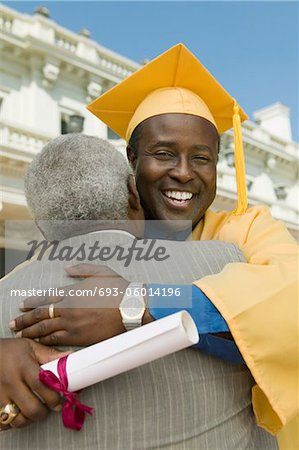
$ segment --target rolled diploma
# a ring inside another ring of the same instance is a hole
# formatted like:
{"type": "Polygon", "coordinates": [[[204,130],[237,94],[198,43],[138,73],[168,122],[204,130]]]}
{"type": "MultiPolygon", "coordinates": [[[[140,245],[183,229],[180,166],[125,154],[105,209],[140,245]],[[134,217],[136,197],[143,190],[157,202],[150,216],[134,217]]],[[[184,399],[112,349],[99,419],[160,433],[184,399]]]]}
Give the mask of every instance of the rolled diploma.
{"type": "MultiPolygon", "coordinates": [[[[68,390],[72,392],[79,390],[96,383],[147,363],[197,343],[199,338],[196,326],[190,314],[185,311],[178,312],[138,328],[85,348],[69,355],[67,361],[66,369],[68,377],[68,390]]],[[[42,369],[51,371],[57,376],[57,359],[41,366],[42,369]]]]}

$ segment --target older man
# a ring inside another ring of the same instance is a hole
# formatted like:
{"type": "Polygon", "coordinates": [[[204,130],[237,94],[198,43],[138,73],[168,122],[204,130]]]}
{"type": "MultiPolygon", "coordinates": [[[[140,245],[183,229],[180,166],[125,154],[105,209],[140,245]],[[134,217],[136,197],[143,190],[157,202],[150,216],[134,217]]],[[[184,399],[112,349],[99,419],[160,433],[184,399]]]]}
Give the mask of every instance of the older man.
{"type": "MultiPolygon", "coordinates": [[[[122,449],[175,448],[180,449],[219,448],[228,450],[246,448],[275,449],[276,445],[270,435],[256,427],[250,405],[250,391],[253,381],[249,372],[244,365],[233,365],[202,354],[194,349],[189,349],[144,366],[85,390],[81,394],[82,401],[95,407],[95,418],[88,420],[79,434],[62,428],[61,419],[57,414],[51,414],[45,421],[19,431],[6,431],[0,434],[1,448],[29,450],[44,448],[122,449]],[[210,399],[217,398],[217,404],[210,399]]],[[[36,211],[44,211],[37,219],[40,227],[46,235],[52,238],[62,230],[52,222],[39,219],[50,219],[46,211],[56,219],[82,219],[88,216],[91,222],[85,222],[86,236],[78,235],[79,228],[70,228],[72,236],[59,242],[59,248],[70,247],[76,251],[83,242],[93,246],[94,242],[129,248],[135,237],[125,231],[108,229],[97,231],[99,217],[105,220],[127,218],[127,211],[130,217],[141,218],[142,213],[134,184],[130,184],[130,170],[125,160],[113,147],[95,138],[74,135],[59,138],[45,148],[32,164],[31,177],[27,178],[27,192],[35,193],[37,202],[30,201],[36,211]],[[33,184],[33,173],[39,177],[33,184]],[[98,205],[91,213],[91,205],[98,205]]],[[[28,362],[26,345],[29,341],[23,338],[14,340],[8,339],[12,334],[8,327],[8,320],[16,316],[18,307],[17,298],[9,296],[10,290],[20,288],[25,290],[31,287],[42,289],[58,287],[70,282],[63,270],[64,261],[34,261],[21,267],[3,280],[1,286],[5,301],[1,302],[1,359],[0,370],[5,372],[5,385],[0,375],[0,403],[13,402],[26,405],[34,391],[43,399],[45,394],[40,390],[40,384],[27,385],[23,400],[16,396],[16,383],[32,366],[37,374],[38,361],[28,362]],[[18,364],[13,368],[4,361],[18,350],[18,364]]],[[[184,265],[172,275],[169,263],[133,263],[127,268],[116,258],[109,260],[109,266],[133,281],[173,282],[173,275],[177,283],[189,282],[206,274],[220,271],[228,261],[242,261],[242,257],[233,244],[183,243],[170,241],[166,249],[178,267],[178,260],[184,259],[184,265]],[[153,276],[148,277],[152,268],[153,276]]],[[[86,335],[90,329],[100,340],[106,333],[105,322],[111,327],[112,321],[108,314],[113,314],[114,334],[124,331],[118,310],[110,312],[108,308],[99,308],[89,305],[85,319],[87,324],[86,335]]],[[[73,316],[71,322],[63,319],[67,312],[57,304],[55,311],[56,317],[49,318],[48,308],[39,310],[39,317],[46,313],[47,320],[56,330],[59,323],[62,330],[72,332],[73,344],[78,337],[76,333],[77,317],[73,316]]],[[[44,406],[36,396],[30,418],[35,422],[38,418],[38,411],[44,406]]],[[[18,426],[27,424],[29,418],[16,416],[12,423],[18,426]]],[[[57,405],[53,399],[49,406],[57,405]]],[[[114,276],[114,283],[120,278],[114,276]]],[[[150,243],[143,242],[144,248],[150,243]]]]}

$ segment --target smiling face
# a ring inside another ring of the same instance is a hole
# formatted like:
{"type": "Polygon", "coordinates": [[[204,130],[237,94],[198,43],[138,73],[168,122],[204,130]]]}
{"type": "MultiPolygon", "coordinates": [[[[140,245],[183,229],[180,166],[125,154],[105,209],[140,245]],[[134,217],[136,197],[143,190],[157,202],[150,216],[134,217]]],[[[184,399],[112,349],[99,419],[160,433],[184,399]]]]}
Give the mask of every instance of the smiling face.
{"type": "Polygon", "coordinates": [[[175,220],[192,220],[193,225],[197,224],[213,201],[216,194],[216,166],[218,158],[218,146],[219,138],[216,128],[207,120],[196,116],[184,114],[163,114],[146,119],[141,125],[141,130],[138,137],[137,148],[135,152],[128,145],[128,157],[135,172],[137,187],[145,213],[146,219],[175,220]]]}

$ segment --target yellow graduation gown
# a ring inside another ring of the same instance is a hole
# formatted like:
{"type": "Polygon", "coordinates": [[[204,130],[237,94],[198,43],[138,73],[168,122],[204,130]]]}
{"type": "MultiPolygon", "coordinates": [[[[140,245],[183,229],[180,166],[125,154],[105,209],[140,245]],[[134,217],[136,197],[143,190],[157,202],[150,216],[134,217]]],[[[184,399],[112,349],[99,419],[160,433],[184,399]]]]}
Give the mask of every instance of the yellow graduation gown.
{"type": "Polygon", "coordinates": [[[299,413],[298,386],[298,246],[282,222],[273,219],[268,209],[263,206],[256,206],[248,209],[246,213],[239,217],[224,211],[219,212],[207,211],[202,221],[197,225],[192,234],[192,240],[219,240],[234,243],[242,249],[248,263],[229,263],[221,273],[209,276],[194,282],[210,298],[227,322],[236,343],[256,383],[252,391],[252,403],[258,425],[275,435],[292,421],[293,425],[299,413]]]}

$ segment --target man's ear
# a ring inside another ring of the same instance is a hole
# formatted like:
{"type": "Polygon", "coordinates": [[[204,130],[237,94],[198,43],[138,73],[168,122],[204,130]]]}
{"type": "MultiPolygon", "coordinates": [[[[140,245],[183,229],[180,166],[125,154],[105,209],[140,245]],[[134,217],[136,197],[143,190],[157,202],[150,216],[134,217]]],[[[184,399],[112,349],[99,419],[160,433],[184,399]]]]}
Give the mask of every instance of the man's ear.
{"type": "Polygon", "coordinates": [[[137,160],[137,156],[136,156],[134,151],[130,145],[128,145],[126,149],[127,153],[127,158],[131,167],[132,167],[135,172],[135,170],[137,160]]]}
{"type": "Polygon", "coordinates": [[[137,189],[134,175],[130,174],[132,175],[129,175],[127,186],[128,186],[129,196],[128,200],[129,206],[132,209],[136,211],[140,210],[141,208],[140,198],[137,189]]]}

